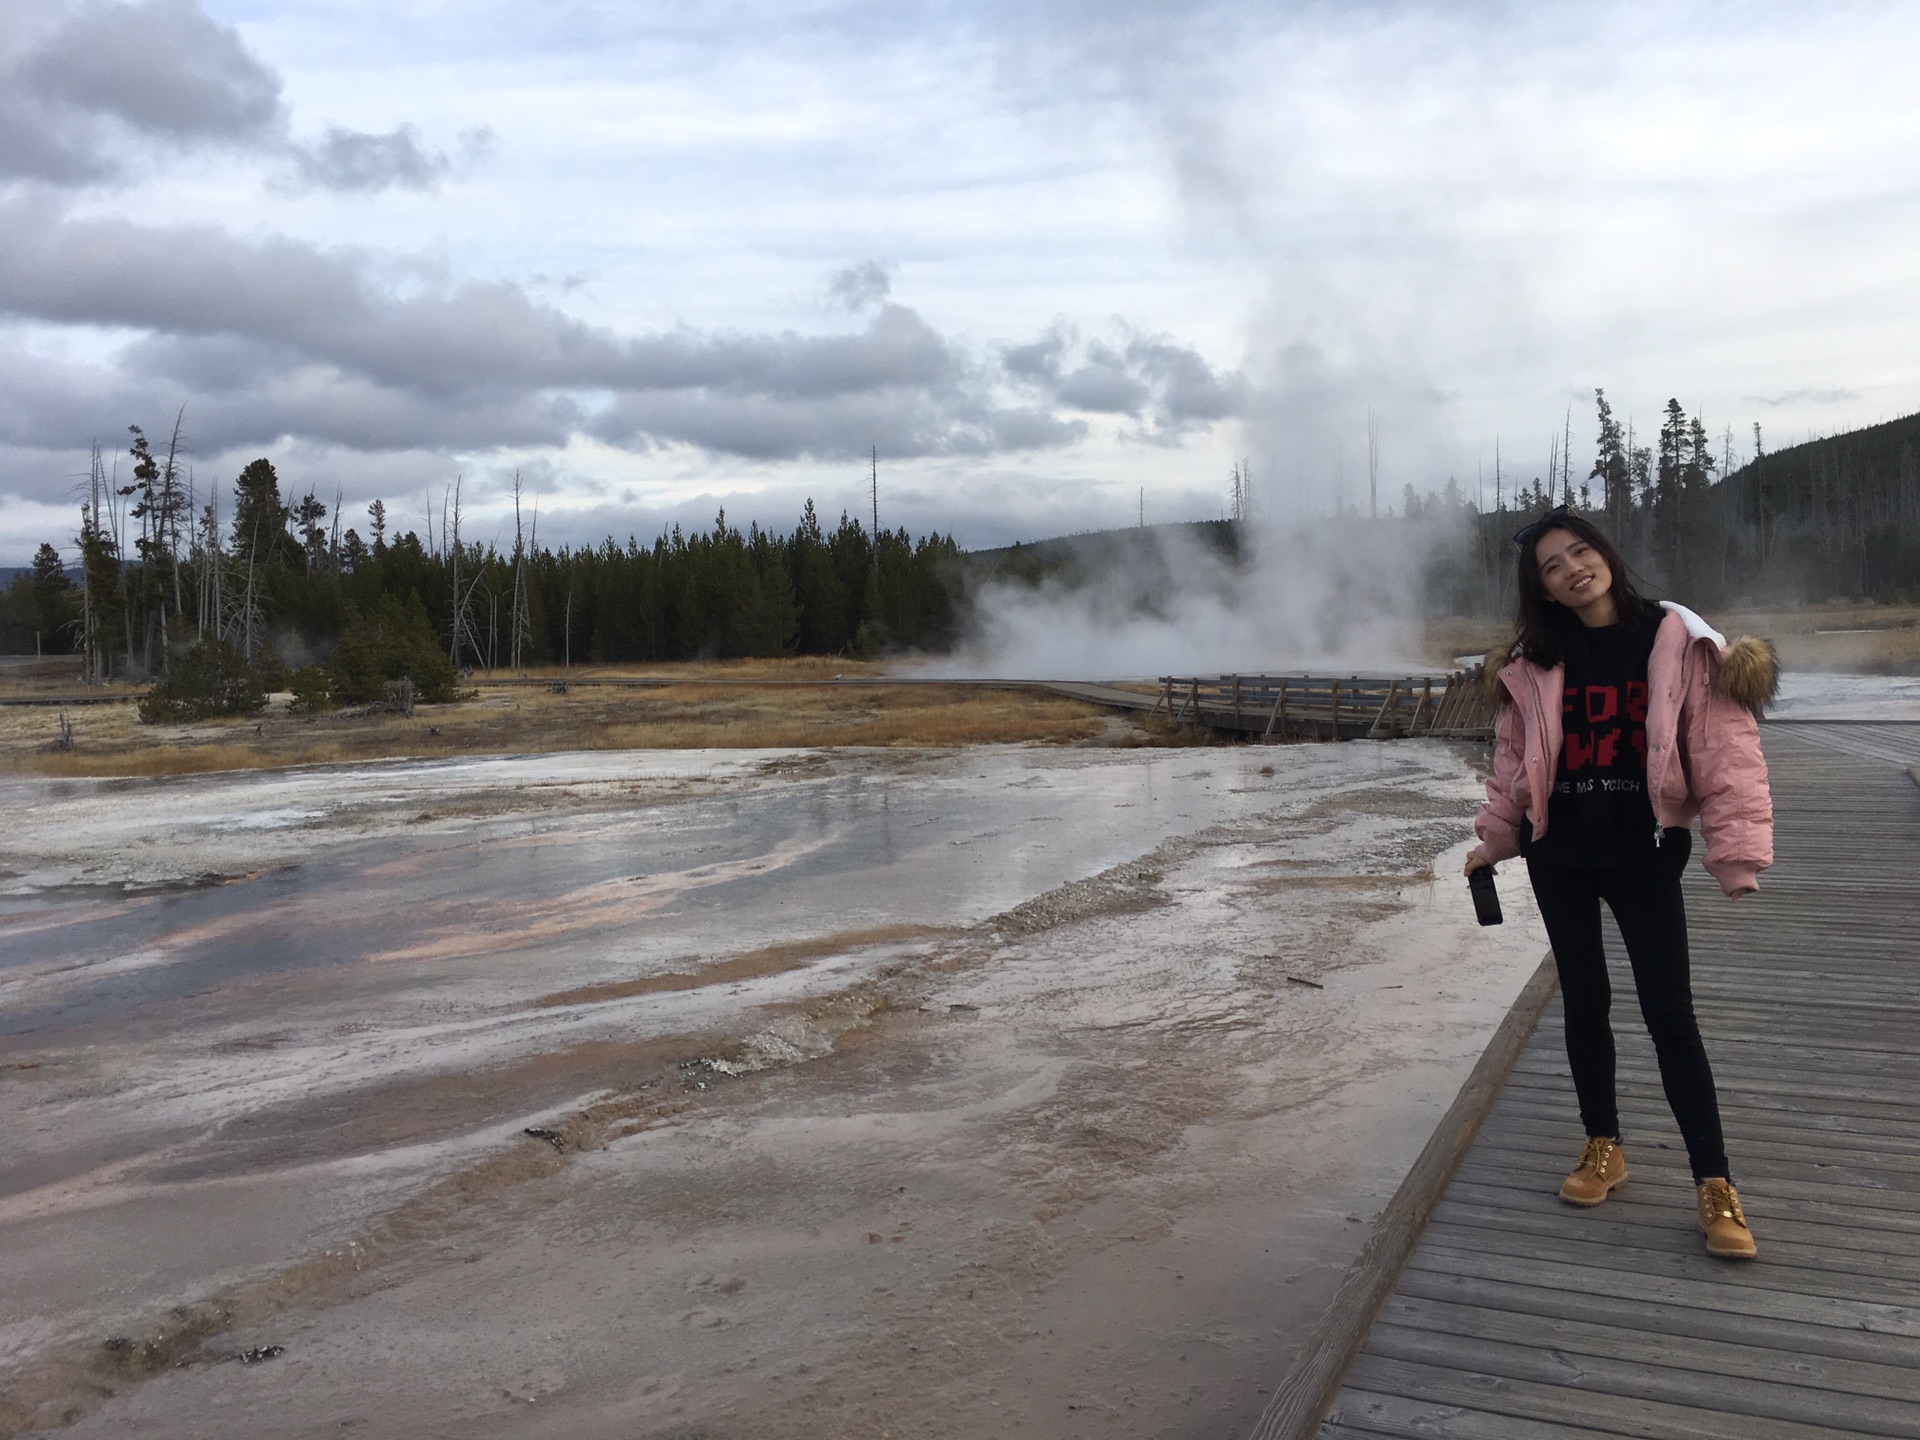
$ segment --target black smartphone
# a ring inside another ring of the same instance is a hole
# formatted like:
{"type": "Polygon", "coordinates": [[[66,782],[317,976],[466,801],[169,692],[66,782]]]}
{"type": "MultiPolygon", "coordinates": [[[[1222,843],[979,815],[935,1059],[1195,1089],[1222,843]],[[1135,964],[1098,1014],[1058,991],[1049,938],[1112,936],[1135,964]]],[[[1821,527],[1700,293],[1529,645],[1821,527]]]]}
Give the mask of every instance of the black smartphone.
{"type": "Polygon", "coordinates": [[[1468,881],[1478,921],[1482,927],[1503,924],[1503,915],[1495,886],[1493,868],[1489,866],[1481,866],[1472,871],[1468,877],[1468,881]]]}

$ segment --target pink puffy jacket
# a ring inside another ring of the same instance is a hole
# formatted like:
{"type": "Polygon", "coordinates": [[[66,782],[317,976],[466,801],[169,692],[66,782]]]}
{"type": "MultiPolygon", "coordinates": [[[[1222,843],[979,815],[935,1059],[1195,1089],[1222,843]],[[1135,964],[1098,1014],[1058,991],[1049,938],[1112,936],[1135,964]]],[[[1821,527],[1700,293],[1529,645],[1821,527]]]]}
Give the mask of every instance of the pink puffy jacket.
{"type": "MultiPolygon", "coordinates": [[[[1704,865],[1729,896],[1757,887],[1757,873],[1772,863],[1772,811],[1766,764],[1760,746],[1756,713],[1776,692],[1778,667],[1770,644],[1748,637],[1728,643],[1693,611],[1665,601],[1667,612],[1657,631],[1648,666],[1647,768],[1649,792],[1657,821],[1664,827],[1689,826],[1698,815],[1705,844],[1704,865]]],[[[1519,854],[1519,822],[1530,818],[1535,837],[1547,833],[1547,806],[1562,745],[1561,701],[1565,668],[1546,669],[1516,654],[1496,672],[1505,699],[1497,720],[1493,772],[1475,826],[1481,856],[1494,863],[1519,854]]]]}

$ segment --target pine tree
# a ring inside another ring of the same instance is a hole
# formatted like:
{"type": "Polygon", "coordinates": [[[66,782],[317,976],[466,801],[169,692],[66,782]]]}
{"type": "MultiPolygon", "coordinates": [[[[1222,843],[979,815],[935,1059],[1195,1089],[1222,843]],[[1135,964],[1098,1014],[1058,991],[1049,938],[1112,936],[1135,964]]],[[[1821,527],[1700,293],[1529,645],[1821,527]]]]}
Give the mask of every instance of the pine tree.
{"type": "Polygon", "coordinates": [[[73,582],[58,551],[51,543],[42,542],[32,559],[30,587],[33,602],[35,629],[40,647],[47,651],[64,651],[71,648],[73,623],[77,617],[77,598],[73,582]]]}
{"type": "Polygon", "coordinates": [[[290,518],[299,536],[309,572],[316,573],[326,568],[329,551],[328,534],[321,524],[329,512],[310,489],[291,511],[290,518]]]}
{"type": "Polygon", "coordinates": [[[1656,550],[1665,563],[1670,584],[1679,585],[1683,564],[1684,532],[1683,491],[1688,445],[1688,420],[1676,397],[1670,398],[1666,406],[1659,435],[1653,510],[1656,550]]]}
{"type": "Polygon", "coordinates": [[[276,470],[269,459],[259,458],[247,464],[235,481],[235,511],[232,526],[232,552],[238,564],[252,563],[262,568],[287,562],[291,556],[291,537],[287,534],[288,511],[281,497],[276,470]]]}
{"type": "Polygon", "coordinates": [[[1626,442],[1619,422],[1614,415],[1602,389],[1595,389],[1599,428],[1596,456],[1589,478],[1599,480],[1603,490],[1605,512],[1609,528],[1616,537],[1626,536],[1633,498],[1626,442]]]}

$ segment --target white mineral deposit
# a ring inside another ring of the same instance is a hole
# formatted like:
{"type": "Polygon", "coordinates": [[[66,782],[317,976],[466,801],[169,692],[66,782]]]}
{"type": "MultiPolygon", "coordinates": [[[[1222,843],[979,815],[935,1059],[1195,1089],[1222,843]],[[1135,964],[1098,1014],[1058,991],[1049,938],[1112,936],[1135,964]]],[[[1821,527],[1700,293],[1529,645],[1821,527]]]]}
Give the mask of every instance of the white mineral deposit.
{"type": "Polygon", "coordinates": [[[159,780],[7,782],[0,848],[0,1007],[7,1136],[0,1187],[0,1356],[16,1393],[86,1436],[1006,1434],[1212,1434],[1248,1428],[1545,946],[1521,883],[1507,884],[1507,926],[1479,931],[1455,873],[1480,783],[1466,747],[1357,744],[1207,749],[613,753],[347,766],[159,780]]]}

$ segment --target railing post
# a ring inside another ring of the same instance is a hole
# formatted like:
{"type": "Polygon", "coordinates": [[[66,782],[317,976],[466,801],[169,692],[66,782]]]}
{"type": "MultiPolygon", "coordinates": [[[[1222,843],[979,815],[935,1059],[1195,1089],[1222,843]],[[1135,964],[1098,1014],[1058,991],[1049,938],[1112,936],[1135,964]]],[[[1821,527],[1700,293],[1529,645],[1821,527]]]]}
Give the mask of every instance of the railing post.
{"type": "Polygon", "coordinates": [[[1395,732],[1393,717],[1393,708],[1397,699],[1397,678],[1389,682],[1389,690],[1373,723],[1369,730],[1369,738],[1378,738],[1380,727],[1384,721],[1388,727],[1388,735],[1391,739],[1395,732]]]}
{"type": "Polygon", "coordinates": [[[1261,738],[1265,739],[1271,737],[1277,724],[1281,723],[1286,701],[1286,678],[1280,677],[1278,691],[1273,709],[1261,738]]]}

